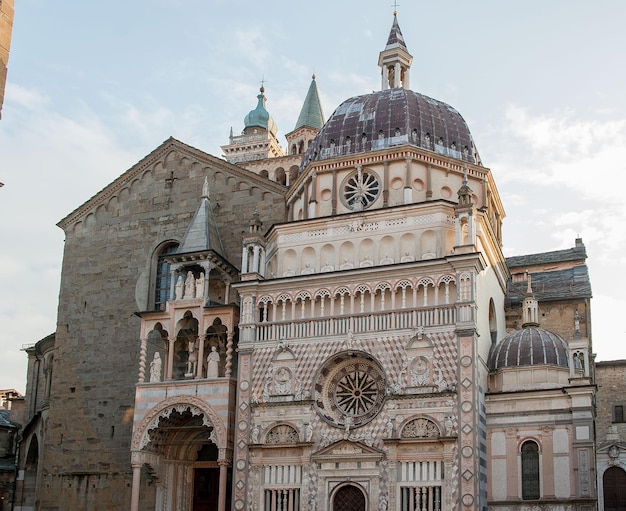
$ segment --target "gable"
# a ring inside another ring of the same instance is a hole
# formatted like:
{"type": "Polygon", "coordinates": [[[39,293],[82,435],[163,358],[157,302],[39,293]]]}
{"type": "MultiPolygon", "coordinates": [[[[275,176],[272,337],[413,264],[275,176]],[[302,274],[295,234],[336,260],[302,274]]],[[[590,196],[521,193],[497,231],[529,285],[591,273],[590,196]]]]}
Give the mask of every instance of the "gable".
{"type": "MultiPolygon", "coordinates": [[[[99,192],[58,222],[58,226],[65,230],[76,222],[86,220],[89,214],[97,211],[99,207],[106,206],[113,199],[132,196],[132,187],[140,182],[147,174],[163,181],[165,196],[168,185],[173,189],[177,180],[186,179],[195,174],[209,175],[209,179],[217,173],[222,173],[235,191],[245,188],[257,188],[261,191],[284,197],[288,188],[277,183],[190,146],[171,137],[163,143],[99,192]]],[[[198,200],[201,195],[198,191],[198,200]]]]}

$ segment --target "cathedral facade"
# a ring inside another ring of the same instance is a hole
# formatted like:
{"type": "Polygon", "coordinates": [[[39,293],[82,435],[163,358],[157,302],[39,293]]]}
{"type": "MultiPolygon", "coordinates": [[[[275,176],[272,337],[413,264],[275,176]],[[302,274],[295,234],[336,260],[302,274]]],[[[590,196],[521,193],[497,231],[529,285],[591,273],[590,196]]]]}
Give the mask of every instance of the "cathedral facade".
{"type": "Polygon", "coordinates": [[[344,101],[325,122],[314,76],[300,115],[283,151],[261,87],[257,106],[245,117],[242,135],[230,135],[222,160],[171,138],[59,223],[66,237],[57,331],[29,351],[28,416],[21,447],[23,454],[15,510],[340,511],[546,510],[589,511],[597,508],[593,403],[595,392],[590,333],[590,289],[582,240],[571,250],[505,259],[502,252],[502,224],[505,213],[492,172],[482,162],[466,121],[452,106],[410,90],[411,57],[395,16],[387,43],[380,55],[381,90],[344,101]]]}

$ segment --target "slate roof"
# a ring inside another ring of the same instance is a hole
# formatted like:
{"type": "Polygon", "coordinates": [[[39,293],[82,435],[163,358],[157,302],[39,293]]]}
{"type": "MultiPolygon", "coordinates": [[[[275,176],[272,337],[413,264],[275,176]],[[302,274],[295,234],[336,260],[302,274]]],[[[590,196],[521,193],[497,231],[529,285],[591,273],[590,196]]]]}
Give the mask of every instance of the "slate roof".
{"type": "Polygon", "coordinates": [[[373,151],[408,144],[474,164],[481,165],[468,125],[457,110],[445,103],[404,88],[393,88],[347,99],[336,109],[305,153],[300,170],[302,171],[309,163],[330,158],[373,151]]]}
{"type": "Polygon", "coordinates": [[[198,208],[185,234],[182,242],[176,253],[180,254],[212,250],[223,257],[224,251],[222,242],[209,198],[207,179],[205,177],[205,183],[203,188],[202,197],[198,208]]]}
{"type": "MultiPolygon", "coordinates": [[[[577,238],[575,247],[568,249],[506,258],[506,264],[513,274],[516,269],[527,269],[532,277],[532,287],[535,298],[540,302],[568,299],[583,299],[592,297],[592,292],[588,269],[584,262],[587,256],[585,247],[581,240],[577,238]],[[559,264],[580,262],[581,264],[566,268],[558,269],[559,264]]],[[[526,293],[527,285],[526,279],[514,283],[510,277],[507,287],[506,305],[519,305],[523,300],[526,293]]]]}
{"type": "Polygon", "coordinates": [[[294,131],[301,127],[306,126],[320,130],[323,126],[325,122],[320,100],[315,78],[315,75],[313,75],[311,83],[304,101],[303,106],[299,115],[294,131]]]}
{"type": "Polygon", "coordinates": [[[13,423],[9,420],[10,414],[10,410],[0,409],[0,427],[13,428],[18,429],[20,426],[14,423],[13,423]]]}
{"type": "Polygon", "coordinates": [[[385,49],[388,49],[400,47],[401,48],[408,52],[408,50],[398,23],[396,13],[394,13],[394,18],[392,26],[385,49]]]}
{"type": "Polygon", "coordinates": [[[530,326],[512,333],[491,349],[488,360],[488,366],[491,371],[507,367],[533,366],[540,365],[554,365],[568,368],[568,352],[566,342],[558,335],[538,327],[530,326]]]}
{"type": "MultiPolygon", "coordinates": [[[[587,265],[582,265],[567,269],[542,272],[531,272],[532,278],[532,287],[534,296],[540,303],[550,301],[566,299],[571,299],[592,298],[592,292],[587,265]]],[[[526,293],[527,283],[525,279],[520,282],[513,282],[510,278],[507,284],[506,306],[515,306],[520,304],[523,300],[526,293]]]]}
{"type": "Polygon", "coordinates": [[[506,258],[507,265],[510,269],[528,266],[532,266],[547,265],[556,263],[586,260],[587,256],[585,247],[581,240],[577,240],[575,247],[568,249],[541,253],[517,256],[506,258]]]}

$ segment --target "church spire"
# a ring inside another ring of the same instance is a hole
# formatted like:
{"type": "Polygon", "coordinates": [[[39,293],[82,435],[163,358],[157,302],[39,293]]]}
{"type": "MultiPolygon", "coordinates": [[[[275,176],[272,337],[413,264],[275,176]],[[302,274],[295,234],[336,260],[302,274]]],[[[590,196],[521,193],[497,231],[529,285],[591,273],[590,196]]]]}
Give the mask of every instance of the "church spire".
{"type": "Polygon", "coordinates": [[[531,281],[531,276],[527,271],[527,291],[523,303],[523,322],[522,327],[525,328],[531,326],[539,326],[538,315],[538,302],[535,298],[532,290],[531,281]]]}
{"type": "Polygon", "coordinates": [[[322,109],[318,91],[315,74],[313,74],[311,83],[306,96],[294,130],[294,131],[301,127],[306,126],[319,130],[323,127],[325,121],[322,109]]]}
{"type": "Polygon", "coordinates": [[[211,250],[223,256],[224,252],[223,246],[209,197],[208,177],[205,178],[202,188],[202,194],[200,203],[177,251],[178,254],[196,252],[202,252],[211,250]]]}
{"type": "Polygon", "coordinates": [[[381,69],[381,87],[383,91],[390,88],[402,88],[409,89],[409,72],[413,57],[409,53],[397,20],[397,14],[394,10],[394,19],[385,49],[380,52],[378,64],[381,69]]]}

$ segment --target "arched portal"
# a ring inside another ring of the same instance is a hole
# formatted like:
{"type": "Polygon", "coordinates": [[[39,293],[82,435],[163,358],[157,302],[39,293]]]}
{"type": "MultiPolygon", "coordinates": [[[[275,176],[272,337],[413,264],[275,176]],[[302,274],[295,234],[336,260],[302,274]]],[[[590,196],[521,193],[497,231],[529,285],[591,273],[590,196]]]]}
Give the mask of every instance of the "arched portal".
{"type": "Polygon", "coordinates": [[[39,444],[37,436],[33,434],[28,449],[24,466],[24,471],[23,488],[22,492],[23,496],[21,500],[24,509],[35,508],[37,492],[37,477],[39,462],[39,444]]]}
{"type": "Polygon", "coordinates": [[[171,397],[154,407],[135,432],[133,439],[133,494],[131,510],[138,511],[140,502],[155,501],[154,511],[176,509],[182,511],[225,511],[230,498],[228,483],[231,469],[226,450],[226,429],[220,416],[209,404],[193,396],[186,395],[171,397]],[[155,477],[157,488],[142,484],[141,471],[146,464],[150,465],[155,477]]]}
{"type": "Polygon", "coordinates": [[[603,478],[604,506],[604,511],[626,511],[626,472],[619,467],[609,467],[604,473],[603,478]]]}
{"type": "Polygon", "coordinates": [[[352,484],[345,484],[337,489],[332,498],[332,511],[366,511],[366,500],[364,492],[357,486],[352,484]]]}

